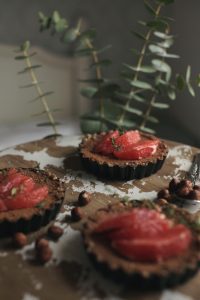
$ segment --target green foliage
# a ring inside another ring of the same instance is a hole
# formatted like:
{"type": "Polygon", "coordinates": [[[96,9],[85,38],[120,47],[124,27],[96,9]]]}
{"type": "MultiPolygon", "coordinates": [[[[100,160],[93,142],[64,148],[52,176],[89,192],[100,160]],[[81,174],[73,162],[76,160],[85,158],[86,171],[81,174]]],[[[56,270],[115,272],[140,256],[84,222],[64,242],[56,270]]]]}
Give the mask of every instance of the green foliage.
{"type": "MultiPolygon", "coordinates": [[[[81,117],[81,127],[84,132],[94,132],[118,127],[123,129],[137,128],[150,133],[155,133],[155,124],[159,123],[159,119],[154,116],[155,111],[169,108],[169,103],[168,99],[175,100],[178,91],[182,91],[186,88],[192,96],[196,96],[192,85],[191,74],[191,66],[188,67],[185,75],[177,74],[173,71],[170,62],[171,59],[178,59],[179,55],[171,53],[170,50],[174,42],[174,37],[170,32],[170,28],[171,18],[163,15],[163,9],[170,4],[174,3],[174,0],[144,0],[144,5],[148,14],[148,20],[138,22],[142,27],[139,33],[132,30],[132,34],[142,43],[141,49],[132,49],[131,51],[136,58],[136,65],[123,64],[123,69],[121,75],[125,83],[122,87],[103,77],[103,68],[111,66],[111,60],[99,57],[111,46],[107,46],[102,49],[96,49],[95,44],[96,32],[93,28],[88,30],[83,30],[81,20],[79,20],[76,26],[71,26],[67,20],[61,17],[57,11],[53,12],[52,16],[48,17],[39,12],[40,31],[49,30],[51,34],[58,33],[62,42],[67,46],[73,46],[73,52],[75,56],[90,57],[91,61],[89,68],[91,74],[95,74],[95,78],[88,78],[79,80],[87,85],[80,90],[82,95],[98,103],[96,111],[81,117]]],[[[196,83],[200,87],[200,75],[197,76],[196,83]]]]}
{"type": "Polygon", "coordinates": [[[29,52],[31,47],[30,41],[26,41],[21,45],[19,50],[16,51],[20,54],[15,57],[16,60],[22,60],[25,62],[26,66],[23,70],[18,72],[18,74],[29,74],[31,79],[31,83],[21,86],[21,88],[26,88],[33,87],[36,89],[37,95],[38,96],[33,99],[29,102],[41,101],[41,103],[43,107],[43,111],[39,113],[31,115],[34,116],[47,115],[48,121],[48,122],[43,123],[37,125],[39,126],[51,126],[53,130],[54,134],[58,134],[56,126],[58,123],[54,120],[52,112],[58,110],[51,110],[48,104],[46,97],[54,93],[51,91],[43,92],[39,82],[36,75],[35,70],[41,67],[41,65],[33,65],[31,59],[32,56],[36,54],[37,53],[31,53],[29,52]]]}

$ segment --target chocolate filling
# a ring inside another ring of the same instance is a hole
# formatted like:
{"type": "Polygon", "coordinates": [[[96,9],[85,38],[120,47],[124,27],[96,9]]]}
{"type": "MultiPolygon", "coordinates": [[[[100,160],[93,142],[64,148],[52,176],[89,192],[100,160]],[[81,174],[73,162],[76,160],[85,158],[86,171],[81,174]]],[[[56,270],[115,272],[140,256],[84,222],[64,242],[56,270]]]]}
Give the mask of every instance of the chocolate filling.
{"type": "MultiPolygon", "coordinates": [[[[37,169],[17,168],[18,171],[23,174],[33,178],[34,182],[38,183],[38,185],[47,185],[49,190],[48,196],[35,207],[21,209],[11,210],[4,212],[0,212],[0,236],[4,236],[12,234],[15,232],[20,231],[28,233],[28,232],[36,230],[45,225],[52,219],[55,217],[62,205],[64,198],[64,185],[56,176],[44,171],[37,169]]],[[[3,169],[2,172],[8,172],[9,169],[3,169]]]]}
{"type": "MultiPolygon", "coordinates": [[[[139,179],[150,175],[156,172],[161,168],[164,161],[167,155],[168,151],[167,145],[162,141],[160,139],[160,142],[155,153],[149,157],[136,160],[122,160],[118,159],[113,156],[107,156],[99,154],[94,152],[94,147],[102,138],[107,133],[100,133],[102,134],[87,135],[84,137],[80,145],[80,154],[83,164],[87,170],[99,176],[103,177],[107,177],[111,179],[129,180],[130,179],[139,179]]],[[[152,140],[156,137],[147,134],[141,133],[141,138],[152,140]]]]}
{"type": "MultiPolygon", "coordinates": [[[[160,287],[171,286],[181,282],[192,275],[197,271],[200,260],[199,253],[199,248],[200,228],[196,227],[195,218],[185,211],[168,204],[165,207],[161,208],[162,212],[179,224],[181,222],[190,228],[193,234],[193,240],[192,244],[188,250],[180,255],[155,263],[145,263],[129,260],[119,255],[109,246],[107,242],[97,235],[93,234],[93,229],[101,218],[103,214],[108,214],[112,212],[119,212],[132,209],[133,205],[123,206],[118,204],[109,207],[108,211],[99,211],[87,220],[83,230],[83,236],[86,250],[94,262],[96,266],[106,272],[111,278],[123,280],[124,282],[133,284],[139,281],[152,287],[160,287]]],[[[136,206],[146,206],[146,202],[141,202],[136,206]]],[[[158,205],[154,207],[158,210],[158,205]]],[[[134,200],[134,205],[137,205],[134,200]]]]}

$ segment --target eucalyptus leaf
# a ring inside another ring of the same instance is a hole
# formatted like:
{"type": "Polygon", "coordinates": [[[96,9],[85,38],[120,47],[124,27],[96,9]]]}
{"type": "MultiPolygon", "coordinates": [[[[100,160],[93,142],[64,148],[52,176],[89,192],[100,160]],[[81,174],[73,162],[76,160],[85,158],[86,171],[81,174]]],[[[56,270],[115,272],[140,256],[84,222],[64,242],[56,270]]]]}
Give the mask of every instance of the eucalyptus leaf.
{"type": "MultiPolygon", "coordinates": [[[[52,123],[48,122],[43,122],[45,123],[38,123],[37,126],[40,127],[45,127],[52,126],[52,125],[52,123]]],[[[57,125],[61,124],[58,122],[57,122],[53,123],[54,124],[53,125],[57,125]]]]}
{"type": "Polygon", "coordinates": [[[118,104],[117,102],[115,105],[125,111],[130,113],[135,114],[139,116],[141,116],[143,113],[141,110],[128,106],[118,104]]]}
{"type": "Polygon", "coordinates": [[[27,54],[29,55],[20,55],[15,57],[16,60],[24,60],[31,57],[35,56],[37,53],[35,52],[31,53],[27,54]]]}
{"type": "Polygon", "coordinates": [[[96,92],[94,96],[96,98],[108,98],[112,97],[115,93],[117,90],[118,92],[120,88],[118,84],[112,83],[105,83],[101,85],[96,92]]]}
{"type": "Polygon", "coordinates": [[[84,38],[94,39],[96,36],[96,30],[93,28],[90,29],[85,31],[80,34],[80,39],[86,39],[84,38]]]}
{"type": "Polygon", "coordinates": [[[161,109],[165,109],[169,108],[169,105],[164,103],[156,102],[155,101],[152,105],[153,107],[161,109]]]}
{"type": "Polygon", "coordinates": [[[190,64],[187,68],[186,73],[186,83],[190,83],[191,75],[191,67],[190,64]]]}
{"type": "Polygon", "coordinates": [[[139,20],[138,23],[139,24],[143,26],[146,26],[148,24],[146,22],[142,21],[139,20]]]}
{"type": "Polygon", "coordinates": [[[117,95],[120,99],[125,100],[135,100],[139,102],[144,103],[146,102],[146,100],[143,96],[139,95],[136,93],[132,91],[129,93],[116,92],[116,97],[117,95]]]}
{"type": "Polygon", "coordinates": [[[151,90],[153,89],[152,85],[146,82],[137,80],[134,80],[130,81],[129,79],[129,82],[131,86],[147,90],[151,90]]]}
{"type": "Polygon", "coordinates": [[[149,73],[154,73],[156,72],[155,68],[154,68],[151,66],[145,66],[135,67],[125,64],[124,65],[124,66],[131,70],[138,72],[149,73]]]}
{"type": "Polygon", "coordinates": [[[40,31],[42,31],[46,29],[49,29],[51,25],[51,18],[50,18],[46,16],[40,11],[39,13],[38,11],[38,15],[40,26],[40,31]]]}
{"type": "Polygon", "coordinates": [[[100,67],[105,66],[106,67],[111,65],[112,63],[112,61],[108,59],[104,59],[106,60],[100,60],[99,62],[93,63],[92,62],[91,67],[102,66],[100,67]]]}
{"type": "Polygon", "coordinates": [[[154,29],[160,30],[164,30],[168,27],[168,23],[166,21],[159,19],[153,21],[147,22],[147,26],[154,29]]]}
{"type": "Polygon", "coordinates": [[[141,130],[151,134],[155,134],[155,130],[152,129],[145,126],[141,126],[140,128],[141,130]]]}
{"type": "Polygon", "coordinates": [[[26,40],[28,41],[26,41],[22,44],[20,48],[21,48],[21,51],[28,51],[29,50],[31,45],[30,42],[31,41],[26,40]]]}
{"type": "Polygon", "coordinates": [[[165,58],[172,58],[176,59],[180,58],[180,56],[175,54],[167,53],[163,54],[161,53],[157,53],[157,55],[162,57],[165,58]]]}
{"type": "Polygon", "coordinates": [[[195,92],[191,84],[189,83],[187,83],[188,90],[191,95],[191,96],[195,97],[195,92]]]}
{"type": "Polygon", "coordinates": [[[63,37],[63,42],[66,43],[70,43],[75,41],[77,37],[77,30],[76,28],[72,28],[68,30],[67,30],[63,37]]]}
{"type": "Polygon", "coordinates": [[[26,88],[33,87],[37,85],[43,83],[41,82],[35,81],[37,82],[32,82],[32,83],[25,85],[19,87],[21,88],[26,88]]]}
{"type": "Polygon", "coordinates": [[[34,102],[39,100],[44,97],[49,96],[55,93],[52,91],[48,91],[50,92],[46,92],[33,99],[30,101],[28,102],[34,102]]]}
{"type": "Polygon", "coordinates": [[[32,65],[31,67],[27,67],[23,69],[23,70],[18,72],[18,74],[23,74],[29,72],[30,72],[30,70],[36,69],[39,68],[43,67],[40,65],[32,65]]]}
{"type": "Polygon", "coordinates": [[[196,79],[196,81],[199,88],[200,86],[200,75],[199,73],[196,79]]]}
{"type": "Polygon", "coordinates": [[[155,36],[165,40],[169,39],[173,39],[173,35],[169,35],[165,33],[159,31],[155,31],[154,34],[155,36]]]}
{"type": "Polygon", "coordinates": [[[181,91],[184,89],[185,85],[185,80],[182,75],[178,74],[176,76],[176,84],[177,88],[181,91]]]}
{"type": "Polygon", "coordinates": [[[107,131],[108,129],[108,128],[105,123],[102,123],[102,120],[97,119],[99,118],[92,118],[88,115],[84,115],[86,116],[81,116],[80,121],[80,123],[81,131],[86,134],[87,133],[97,133],[101,131],[107,131]]]}
{"type": "Polygon", "coordinates": [[[54,23],[55,23],[59,22],[61,17],[60,16],[59,12],[56,10],[53,12],[52,19],[54,23]]]}
{"type": "Polygon", "coordinates": [[[64,32],[68,27],[67,21],[64,19],[60,19],[59,22],[58,21],[55,25],[55,31],[58,33],[64,32]]]}
{"type": "Polygon", "coordinates": [[[161,60],[157,59],[153,59],[151,62],[153,66],[157,71],[161,72],[165,72],[167,74],[166,78],[166,81],[169,81],[171,76],[171,67],[165,62],[161,60]]]}
{"type": "Polygon", "coordinates": [[[133,31],[130,32],[133,34],[138,38],[142,40],[146,40],[146,38],[143,34],[133,31]]]}
{"type": "Polygon", "coordinates": [[[176,98],[176,94],[175,89],[169,88],[167,92],[168,95],[171,100],[175,100],[176,98]]]}
{"type": "Polygon", "coordinates": [[[149,44],[149,49],[153,54],[165,56],[166,54],[166,50],[159,46],[152,44],[150,46],[149,44]]]}
{"type": "Polygon", "coordinates": [[[147,118],[147,120],[153,123],[157,123],[155,124],[159,123],[159,121],[156,117],[149,115],[147,118]]]}
{"type": "Polygon", "coordinates": [[[82,96],[89,98],[93,98],[96,93],[98,90],[97,88],[90,86],[82,88],[80,92],[82,96]]]}
{"type": "Polygon", "coordinates": [[[153,15],[157,14],[156,13],[156,12],[149,2],[150,1],[145,0],[147,1],[144,1],[144,4],[146,8],[148,11],[149,12],[153,15]]]}
{"type": "Polygon", "coordinates": [[[167,39],[164,41],[156,44],[160,47],[166,48],[166,49],[171,47],[173,45],[174,41],[173,39],[167,39]]]}

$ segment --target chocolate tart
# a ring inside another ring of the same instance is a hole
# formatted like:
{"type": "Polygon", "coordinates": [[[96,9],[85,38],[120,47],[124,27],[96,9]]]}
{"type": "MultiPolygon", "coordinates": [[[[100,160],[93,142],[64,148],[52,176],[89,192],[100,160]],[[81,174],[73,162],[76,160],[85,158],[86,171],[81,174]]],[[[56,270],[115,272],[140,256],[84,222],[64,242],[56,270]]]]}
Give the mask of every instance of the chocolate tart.
{"type": "MultiPolygon", "coordinates": [[[[107,133],[104,132],[99,134],[87,135],[83,138],[81,143],[79,147],[80,151],[80,156],[85,169],[94,174],[100,177],[118,180],[124,180],[139,179],[150,176],[152,174],[156,173],[162,166],[164,162],[168,152],[167,146],[164,142],[160,140],[157,150],[152,156],[138,160],[122,160],[118,159],[113,156],[106,156],[94,152],[94,147],[107,133]]],[[[155,136],[143,133],[140,133],[142,138],[153,140],[155,136]]]]}
{"type": "MultiPolygon", "coordinates": [[[[40,185],[47,185],[49,192],[47,198],[40,203],[36,207],[4,211],[6,212],[0,212],[0,237],[5,237],[10,236],[17,232],[29,233],[37,230],[42,227],[46,225],[55,218],[61,207],[64,200],[65,189],[64,188],[64,184],[54,175],[42,170],[30,168],[16,168],[19,172],[23,174],[33,178],[34,182],[40,185]]],[[[5,173],[9,171],[9,169],[4,169],[0,171],[5,173]]]]}
{"type": "Polygon", "coordinates": [[[160,289],[173,286],[182,283],[194,275],[197,271],[200,264],[200,229],[199,220],[187,212],[173,205],[167,204],[161,207],[148,201],[134,201],[127,204],[115,204],[110,206],[106,209],[101,209],[87,219],[84,224],[82,233],[85,247],[88,254],[97,269],[104,273],[104,275],[118,282],[123,282],[123,284],[133,286],[137,288],[160,289]],[[115,212],[123,212],[131,209],[134,207],[146,207],[150,209],[157,209],[163,213],[169,218],[174,220],[177,223],[184,223],[187,227],[191,229],[193,236],[193,241],[191,246],[184,254],[177,257],[173,257],[166,260],[154,263],[131,261],[117,254],[100,235],[93,235],[93,229],[101,218],[107,214],[115,212]]]}

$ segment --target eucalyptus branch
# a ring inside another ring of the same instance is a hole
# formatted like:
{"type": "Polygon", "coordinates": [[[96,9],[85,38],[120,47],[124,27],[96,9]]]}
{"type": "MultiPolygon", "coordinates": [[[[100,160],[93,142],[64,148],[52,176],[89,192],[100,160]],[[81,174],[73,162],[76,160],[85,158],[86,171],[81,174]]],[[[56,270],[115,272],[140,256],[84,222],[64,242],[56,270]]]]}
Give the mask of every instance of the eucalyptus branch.
{"type": "Polygon", "coordinates": [[[28,86],[34,86],[38,95],[39,96],[35,99],[33,100],[35,101],[40,99],[42,103],[44,110],[41,114],[47,113],[46,114],[47,116],[49,121],[49,125],[52,126],[53,131],[57,136],[58,132],[56,127],[56,123],[55,121],[52,113],[47,101],[46,96],[51,94],[54,92],[44,92],[41,87],[37,78],[36,73],[34,70],[36,67],[41,67],[39,66],[34,66],[31,61],[31,56],[29,52],[30,46],[30,42],[28,41],[26,41],[21,47],[22,56],[16,56],[16,59],[24,59],[27,67],[22,71],[20,72],[21,74],[27,72],[29,72],[31,79],[31,84],[28,86]]]}
{"type": "MultiPolygon", "coordinates": [[[[100,60],[97,52],[94,47],[91,40],[88,38],[86,38],[85,41],[86,46],[91,50],[91,57],[95,66],[96,76],[98,88],[100,88],[100,81],[103,79],[102,72],[101,68],[99,64],[100,60]]],[[[104,100],[105,99],[101,98],[99,100],[99,107],[100,117],[103,118],[104,118],[104,100]]],[[[77,31],[77,36],[80,37],[81,35],[81,18],[78,22],[77,31]]]]}
{"type": "MultiPolygon", "coordinates": [[[[141,71],[139,71],[142,65],[149,42],[154,30],[153,28],[150,28],[145,37],[145,40],[142,48],[141,51],[136,67],[136,71],[134,76],[133,81],[135,81],[138,79],[139,73],[141,71]]],[[[156,9],[154,21],[156,21],[159,16],[161,9],[163,5],[162,3],[159,3],[156,9]]],[[[119,118],[119,126],[122,126],[123,124],[124,119],[126,114],[126,110],[122,110],[122,112],[119,118]]],[[[129,107],[130,103],[131,100],[129,98],[126,102],[125,106],[126,108],[129,107]]],[[[131,94],[134,90],[132,87],[129,93],[129,97],[131,94]]]]}
{"type": "Polygon", "coordinates": [[[102,86],[105,93],[105,89],[103,85],[105,81],[103,77],[102,70],[101,66],[105,66],[109,64],[109,60],[100,60],[99,56],[99,52],[102,52],[102,48],[100,51],[96,49],[93,43],[94,34],[94,30],[88,30],[84,31],[82,28],[82,21],[80,18],[76,27],[69,27],[67,20],[61,17],[57,11],[54,11],[52,16],[48,17],[40,12],[39,14],[40,30],[42,31],[48,29],[61,35],[61,41],[68,45],[73,43],[75,47],[74,51],[75,55],[83,56],[87,55],[91,57],[92,62],[91,67],[95,68],[95,78],[90,80],[85,80],[85,82],[92,84],[92,86],[88,86],[82,89],[81,94],[88,98],[93,98],[98,99],[99,103],[99,111],[100,131],[102,128],[103,122],[105,115],[104,98],[101,94],[102,86]],[[82,47],[77,47],[80,43],[82,47]]]}

